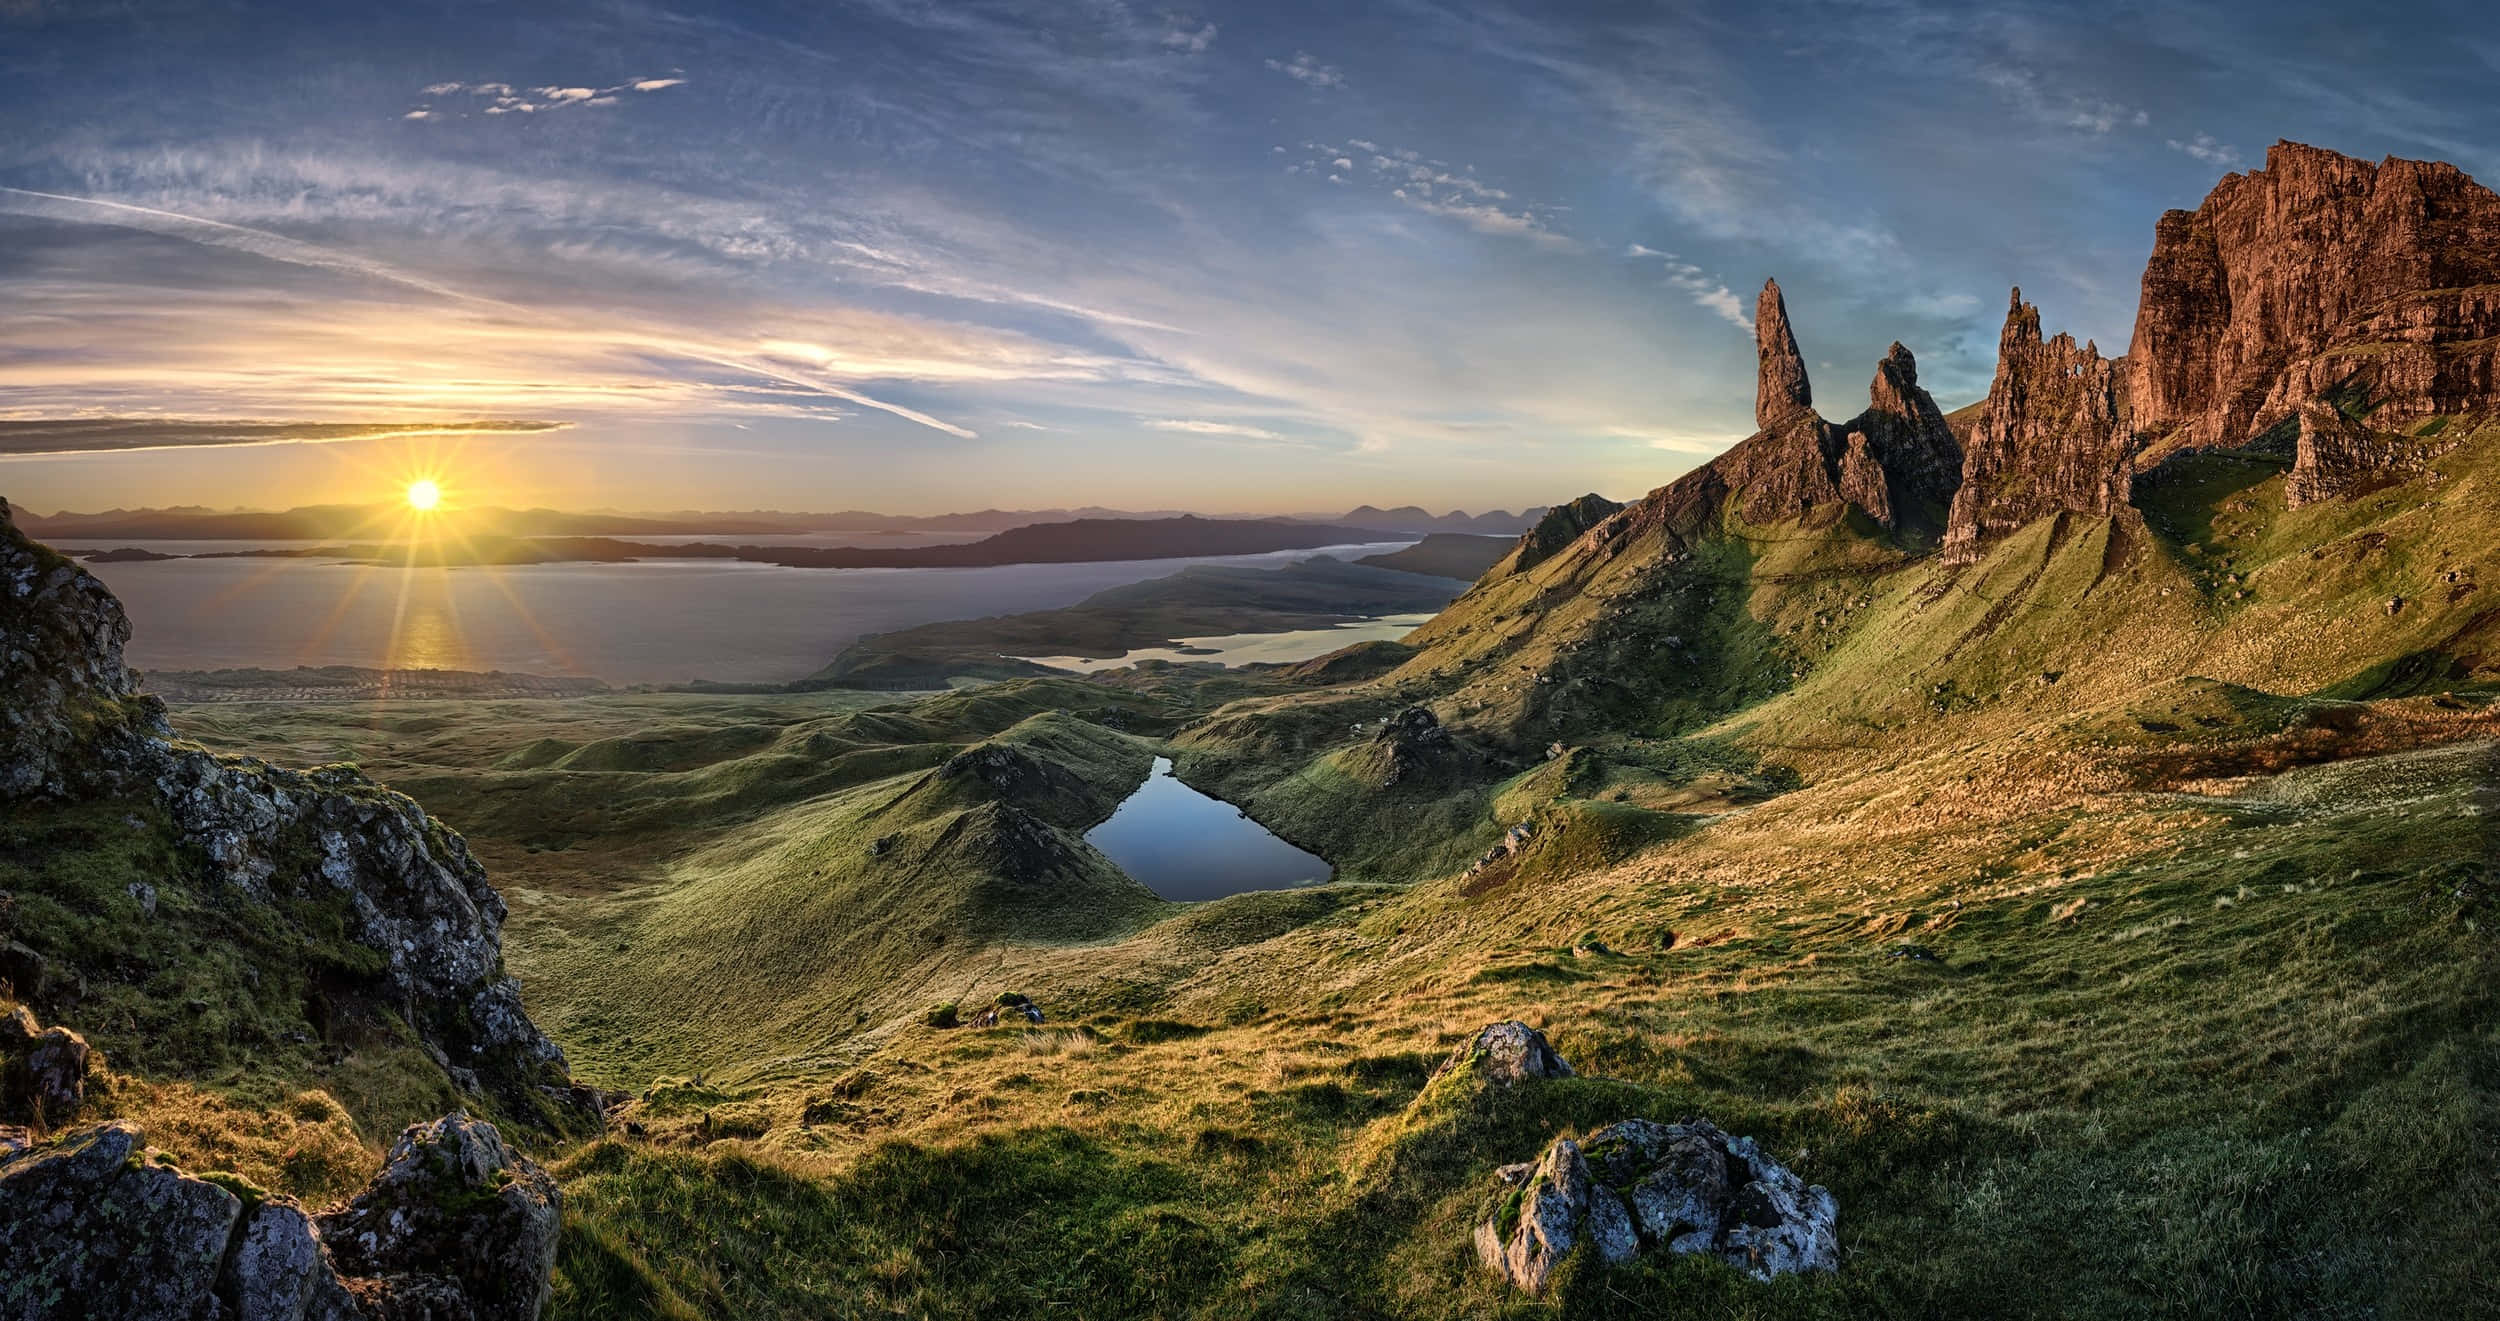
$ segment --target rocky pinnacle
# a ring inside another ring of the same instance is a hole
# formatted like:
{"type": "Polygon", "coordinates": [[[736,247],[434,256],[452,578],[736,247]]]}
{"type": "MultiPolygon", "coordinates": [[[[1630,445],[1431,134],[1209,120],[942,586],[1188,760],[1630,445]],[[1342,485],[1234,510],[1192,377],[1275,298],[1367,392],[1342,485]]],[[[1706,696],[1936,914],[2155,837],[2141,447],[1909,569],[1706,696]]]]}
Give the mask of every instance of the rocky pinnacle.
{"type": "Polygon", "coordinates": [[[1811,389],[1803,360],[1791,328],[1782,294],[1776,280],[1767,280],[1759,298],[1755,325],[1758,353],[1757,426],[1767,430],[1797,413],[1811,408],[1811,389]]]}

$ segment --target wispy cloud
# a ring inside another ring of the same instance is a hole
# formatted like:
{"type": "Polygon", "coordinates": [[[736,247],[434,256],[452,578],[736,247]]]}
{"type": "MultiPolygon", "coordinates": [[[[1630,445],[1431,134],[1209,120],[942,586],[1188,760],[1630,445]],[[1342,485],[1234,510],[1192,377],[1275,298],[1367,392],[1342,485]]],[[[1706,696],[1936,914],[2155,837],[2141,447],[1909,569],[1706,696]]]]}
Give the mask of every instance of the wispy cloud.
{"type": "Polygon", "coordinates": [[[1653,259],[1661,262],[1667,283],[1690,297],[1692,301],[1751,336],[1755,326],[1740,296],[1698,266],[1683,260],[1674,254],[1635,243],[1628,247],[1625,255],[1635,259],[1653,259]]]}
{"type": "Polygon", "coordinates": [[[1306,51],[1298,53],[1289,61],[1272,58],[1265,60],[1265,67],[1272,71],[1283,74],[1312,88],[1324,90],[1342,87],[1345,81],[1341,70],[1321,62],[1306,51]]]}
{"type": "Polygon", "coordinates": [[[2216,139],[2210,134],[2199,132],[2187,140],[2167,139],[2168,148],[2205,163],[2229,169],[2236,169],[2244,163],[2244,158],[2237,149],[2216,139]]]}
{"type": "Polygon", "coordinates": [[[1166,18],[1167,25],[1161,37],[1161,43],[1165,48],[1195,55],[1203,53],[1213,45],[1218,34],[1218,26],[1211,21],[1203,22],[1172,15],[1166,18]]]}
{"type": "Polygon", "coordinates": [[[657,92],[687,84],[683,77],[633,78],[612,86],[548,85],[518,88],[503,82],[437,82],[420,88],[420,96],[438,99],[466,97],[472,101],[421,105],[401,115],[406,120],[437,120],[468,115],[472,108],[484,115],[531,114],[570,107],[604,107],[619,104],[624,94],[657,92]]]}
{"type": "Polygon", "coordinates": [[[1701,457],[1716,456],[1743,436],[1670,425],[1615,425],[1602,428],[1600,433],[1610,438],[1637,441],[1653,449],[1701,457]]]}
{"type": "Polygon", "coordinates": [[[1341,145],[1315,142],[1302,143],[1305,156],[1285,168],[1288,174],[1313,176],[1338,184],[1359,183],[1385,191],[1389,198],[1423,212],[1460,222],[1476,232],[1520,239],[1557,250],[1577,250],[1581,244],[1553,227],[1550,208],[1515,202],[1510,192],[1475,176],[1471,167],[1456,166],[1409,148],[1385,147],[1366,139],[1351,139],[1341,145]]]}
{"type": "Polygon", "coordinates": [[[1147,428],[1159,431],[1271,441],[1280,441],[1287,438],[1281,433],[1257,426],[1200,419],[1153,419],[1143,423],[1147,428]]]}

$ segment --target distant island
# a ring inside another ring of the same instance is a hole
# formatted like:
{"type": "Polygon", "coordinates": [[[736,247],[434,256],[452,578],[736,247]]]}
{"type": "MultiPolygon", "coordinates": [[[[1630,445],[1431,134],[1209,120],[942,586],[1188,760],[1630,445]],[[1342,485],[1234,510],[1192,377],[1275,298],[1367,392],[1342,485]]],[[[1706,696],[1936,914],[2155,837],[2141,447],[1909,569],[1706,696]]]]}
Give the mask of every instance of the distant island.
{"type": "Polygon", "coordinates": [[[718,559],[801,568],[946,568],[1245,555],[1400,539],[1390,530],[1276,519],[1220,519],[1184,515],[1168,518],[1092,518],[1021,526],[969,543],[914,547],[830,547],[714,543],[664,544],[605,537],[443,537],[411,544],[349,543],[199,552],[184,557],[134,548],[72,552],[93,562],[173,559],[286,558],[418,567],[499,566],[575,562],[628,563],[646,559],[718,559]]]}
{"type": "Polygon", "coordinates": [[[1462,536],[1443,546],[1426,569],[1396,562],[1400,552],[1347,563],[1321,555],[1276,569],[1201,564],[1168,576],[1105,590],[1071,607],[988,618],[946,621],[860,638],[816,674],[790,688],[933,689],[966,679],[997,680],[1053,674],[1055,670],[1028,657],[1045,654],[1114,659],[1136,649],[1172,645],[1181,637],[1326,628],[1381,616],[1437,612],[1510,548],[1511,540],[1462,536]]]}

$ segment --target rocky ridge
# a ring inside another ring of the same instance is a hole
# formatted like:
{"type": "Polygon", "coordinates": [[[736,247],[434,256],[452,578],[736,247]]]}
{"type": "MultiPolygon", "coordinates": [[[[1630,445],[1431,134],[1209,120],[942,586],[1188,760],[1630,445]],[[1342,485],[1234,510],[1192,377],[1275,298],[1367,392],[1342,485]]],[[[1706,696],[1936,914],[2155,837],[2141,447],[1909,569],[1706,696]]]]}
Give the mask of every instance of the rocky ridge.
{"type": "MultiPolygon", "coordinates": [[[[569,1084],[562,1052],[532,1024],[500,956],[505,904],[461,839],[406,798],[341,765],[296,773],[249,758],[221,756],[173,738],[157,700],[142,694],[122,655],[131,628],[117,600],[83,569],[23,536],[0,501],[0,800],[39,804],[104,799],[151,805],[170,823],[174,849],[198,869],[183,882],[221,906],[344,908],[346,933],[365,951],[361,976],[333,970],[319,997],[338,1012],[379,1011],[406,1021],[462,1093],[495,1096],[511,1112],[562,1122],[585,1108],[569,1084]]],[[[68,1005],[40,1003],[44,986],[12,988],[57,1019],[68,1005]]]]}

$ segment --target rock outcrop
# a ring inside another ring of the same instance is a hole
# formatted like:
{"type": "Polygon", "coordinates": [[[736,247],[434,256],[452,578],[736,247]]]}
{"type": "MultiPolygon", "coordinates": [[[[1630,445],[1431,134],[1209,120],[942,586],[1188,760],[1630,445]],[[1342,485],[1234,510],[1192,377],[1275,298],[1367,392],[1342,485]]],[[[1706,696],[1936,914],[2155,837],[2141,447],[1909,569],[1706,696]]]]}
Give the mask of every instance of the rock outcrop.
{"type": "Polygon", "coordinates": [[[1509,1086],[1531,1081],[1575,1076],[1572,1068],[1553,1048],[1541,1032],[1515,1019],[1486,1025],[1454,1050],[1427,1080],[1427,1087],[1449,1077],[1470,1075],[1494,1086],[1509,1086]]]}
{"type": "Polygon", "coordinates": [[[184,1173],[144,1146],[138,1129],[117,1123],[75,1134],[47,1146],[0,1153],[0,1315],[16,1318],[114,1317],[119,1321],[193,1321],[220,1316],[256,1321],[534,1321],[549,1294],[559,1216],[557,1187],[544,1171],[509,1149],[491,1126],[457,1114],[408,1130],[393,1147],[385,1170],[345,1208],[315,1216],[296,1203],[184,1173]]]}
{"type": "Polygon", "coordinates": [[[58,1127],[72,1120],[83,1103],[85,1078],[91,1051],[84,1038],[64,1027],[39,1028],[33,1012],[22,1006],[0,1016],[0,1121],[40,1129],[58,1127]]]}
{"type": "Polygon", "coordinates": [[[161,704],[137,694],[135,681],[122,656],[131,628],[119,601],[85,569],[17,532],[8,503],[0,498],[0,799],[64,799],[80,796],[129,773],[132,760],[166,733],[161,704]]]}
{"type": "Polygon", "coordinates": [[[2431,448],[2373,430],[2350,417],[2331,401],[2311,400],[2299,406],[2292,467],[2286,475],[2285,500],[2291,508],[2352,495],[2419,473],[2426,467],[2431,448]]]}
{"type": "Polygon", "coordinates": [[[1634,1118],[1602,1128],[1580,1140],[1557,1139],[1537,1160],[1500,1169],[1493,1214],[1474,1231],[1479,1258],[1487,1268],[1528,1292],[1540,1291],[1570,1253],[1585,1248],[1607,1264],[1620,1264],[1646,1251],[1709,1255],[1762,1280],[1797,1272],[1830,1272],[1838,1269],[1837,1202],[1825,1188],[1807,1185],[1793,1172],[1764,1154],[1751,1138],[1729,1136],[1705,1119],[1669,1125],[1634,1118]]]}
{"type": "Polygon", "coordinates": [[[2391,158],[2375,164],[2307,145],[2280,141],[2268,152],[2265,169],[2225,177],[2194,211],[2171,211],[2158,222],[2127,363],[2132,399],[2144,430],[2196,447],[2238,446],[2332,389],[2346,387],[2373,400],[2372,424],[2397,427],[2433,416],[2499,408],[2500,264],[2500,197],[2449,164],[2391,158]]]}
{"type": "MultiPolygon", "coordinates": [[[[279,923],[289,911],[339,908],[369,974],[330,968],[307,996],[318,1009],[394,1016],[411,1026],[464,1093],[493,1092],[515,1114],[574,1114],[563,1056],[524,1013],[518,985],[502,968],[500,939],[506,906],[462,840],[405,796],[375,785],[350,766],[292,772],[249,758],[220,756],[170,738],[159,703],[141,693],[121,654],[130,629],[119,603],[90,574],[18,532],[0,501],[0,806],[114,796],[161,809],[179,854],[199,860],[184,882],[221,909],[257,908],[279,923]]],[[[59,980],[51,952],[32,949],[47,982],[59,980]]],[[[20,999],[39,998],[42,988],[20,986],[20,999]]],[[[167,877],[144,881],[150,898],[167,877]]]]}
{"type": "Polygon", "coordinates": [[[315,1217],[320,1236],[356,1297],[381,1318],[455,1316],[481,1321],[533,1321],[548,1297],[560,1223],[560,1194],[552,1177],[510,1149],[492,1126],[455,1114],[429,1124],[412,1126],[394,1143],[382,1173],[343,1210],[315,1217]]]}
{"type": "Polygon", "coordinates": [[[1532,528],[1523,534],[1507,558],[1487,573],[1486,578],[1496,579],[1531,570],[1583,537],[1625,506],[1592,492],[1547,510],[1532,528]]]}
{"type": "Polygon", "coordinates": [[[1946,526],[1943,550],[1947,564],[1976,561],[1986,543],[2057,511],[2108,516],[2128,507],[2137,434],[2124,395],[2120,362],[2102,358],[2093,344],[2078,345],[2068,333],[2043,340],[2037,308],[2022,300],[2020,288],[2014,289],[2000,340],[2000,357],[1982,417],[1972,432],[1946,526]]]}

